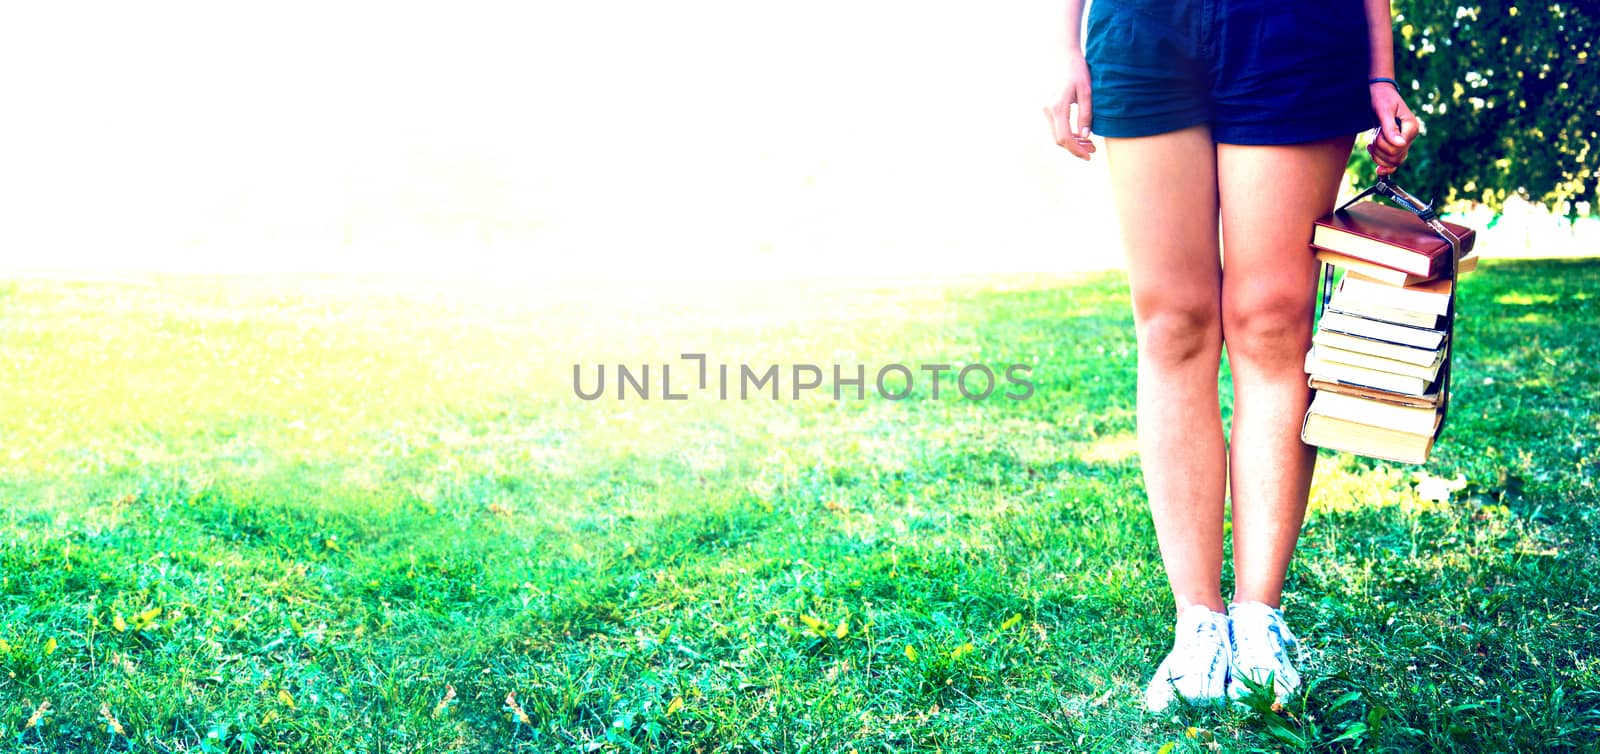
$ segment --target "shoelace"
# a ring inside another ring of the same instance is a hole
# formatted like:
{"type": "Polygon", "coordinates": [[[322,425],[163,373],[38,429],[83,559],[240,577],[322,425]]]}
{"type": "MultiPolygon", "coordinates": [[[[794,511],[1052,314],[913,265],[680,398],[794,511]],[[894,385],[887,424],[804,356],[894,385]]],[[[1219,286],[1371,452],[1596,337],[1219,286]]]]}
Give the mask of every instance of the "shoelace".
{"type": "Polygon", "coordinates": [[[1236,654],[1259,665],[1261,659],[1269,659],[1277,663],[1280,657],[1287,660],[1288,648],[1296,644],[1298,640],[1278,616],[1273,613],[1266,622],[1266,629],[1264,637],[1248,631],[1242,637],[1235,631],[1236,654]],[[1266,646],[1262,646],[1259,639],[1266,639],[1266,646]]]}
{"type": "MultiPolygon", "coordinates": [[[[1222,622],[1213,618],[1199,621],[1195,624],[1195,630],[1187,638],[1185,655],[1194,656],[1196,649],[1214,647],[1226,641],[1222,626],[1222,622]]],[[[1220,654],[1212,651],[1209,655],[1208,663],[1204,673],[1208,675],[1216,671],[1220,654]]]]}

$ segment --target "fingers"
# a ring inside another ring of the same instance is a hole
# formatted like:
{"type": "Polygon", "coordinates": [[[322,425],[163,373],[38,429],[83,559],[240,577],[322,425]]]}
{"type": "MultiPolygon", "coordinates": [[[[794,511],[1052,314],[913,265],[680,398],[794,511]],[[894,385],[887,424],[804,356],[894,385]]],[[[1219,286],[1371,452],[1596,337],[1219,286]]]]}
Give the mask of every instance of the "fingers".
{"type": "Polygon", "coordinates": [[[1076,101],[1077,105],[1077,116],[1074,122],[1073,134],[1083,139],[1088,139],[1091,133],[1092,115],[1091,94],[1086,86],[1077,93],[1076,101]]]}
{"type": "Polygon", "coordinates": [[[1367,149],[1375,164],[1379,175],[1386,175],[1392,173],[1405,159],[1407,148],[1403,146],[1399,147],[1392,145],[1380,131],[1368,144],[1367,149]]]}
{"type": "Polygon", "coordinates": [[[1089,137],[1089,126],[1087,102],[1087,93],[1070,88],[1055,106],[1045,106],[1044,111],[1051,128],[1053,137],[1056,143],[1080,159],[1087,160],[1097,149],[1089,137]]]}
{"type": "Polygon", "coordinates": [[[1398,115],[1401,125],[1399,136],[1399,140],[1395,142],[1397,146],[1407,149],[1419,132],[1420,126],[1419,122],[1402,101],[1399,107],[1398,115]]]}
{"type": "Polygon", "coordinates": [[[1380,127],[1366,148],[1375,162],[1377,175],[1391,175],[1406,159],[1410,147],[1420,130],[1420,123],[1401,99],[1396,98],[1375,109],[1379,115],[1380,127]]]}
{"type": "Polygon", "coordinates": [[[1401,138],[1401,131],[1396,119],[1396,113],[1393,107],[1384,107],[1379,112],[1379,126],[1380,132],[1374,140],[1381,140],[1386,144],[1392,144],[1396,146],[1405,146],[1401,138]]]}
{"type": "Polygon", "coordinates": [[[1377,167],[1378,174],[1385,175],[1391,173],[1405,161],[1409,147],[1395,147],[1385,142],[1381,135],[1374,138],[1367,146],[1368,151],[1377,167]]]}
{"type": "Polygon", "coordinates": [[[1054,107],[1047,105],[1043,108],[1052,132],[1052,137],[1056,144],[1066,149],[1075,156],[1081,159],[1088,159],[1087,154],[1081,152],[1081,148],[1078,144],[1079,140],[1070,134],[1066,116],[1062,113],[1060,104],[1054,107]]]}
{"type": "Polygon", "coordinates": [[[1066,134],[1071,141],[1071,145],[1066,145],[1069,151],[1083,159],[1087,160],[1097,149],[1090,137],[1091,133],[1089,115],[1090,111],[1086,95],[1078,100],[1075,107],[1076,111],[1075,116],[1069,122],[1073,124],[1072,129],[1066,134]]]}
{"type": "Polygon", "coordinates": [[[1367,145],[1367,149],[1375,164],[1375,171],[1377,175],[1382,176],[1392,174],[1398,168],[1399,160],[1392,159],[1380,153],[1376,146],[1381,139],[1381,135],[1367,145]]]}

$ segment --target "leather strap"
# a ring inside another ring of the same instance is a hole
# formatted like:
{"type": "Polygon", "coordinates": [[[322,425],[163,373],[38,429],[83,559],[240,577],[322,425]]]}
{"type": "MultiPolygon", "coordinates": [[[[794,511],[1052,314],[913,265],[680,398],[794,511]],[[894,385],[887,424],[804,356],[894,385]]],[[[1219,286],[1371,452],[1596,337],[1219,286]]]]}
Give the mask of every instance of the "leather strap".
{"type": "MultiPolygon", "coordinates": [[[[1356,202],[1369,196],[1382,196],[1416,215],[1450,246],[1447,269],[1452,291],[1450,304],[1445,315],[1443,328],[1447,335],[1445,346],[1446,350],[1438,379],[1441,405],[1440,420],[1434,435],[1436,440],[1442,431],[1448,416],[1451,379],[1451,364],[1455,350],[1454,326],[1460,299],[1457,282],[1457,265],[1461,240],[1439,220],[1432,203],[1424,203],[1395,184],[1390,175],[1379,176],[1377,182],[1338,207],[1334,212],[1343,212],[1356,202]]],[[[1317,314],[1319,320],[1332,295],[1334,272],[1333,265],[1324,263],[1321,285],[1321,294],[1317,314]]]]}

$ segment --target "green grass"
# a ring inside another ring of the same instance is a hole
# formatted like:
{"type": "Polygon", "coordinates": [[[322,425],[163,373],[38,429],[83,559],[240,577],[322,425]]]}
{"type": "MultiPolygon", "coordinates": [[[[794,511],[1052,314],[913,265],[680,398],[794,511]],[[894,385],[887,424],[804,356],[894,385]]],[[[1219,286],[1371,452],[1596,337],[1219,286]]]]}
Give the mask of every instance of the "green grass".
{"type": "Polygon", "coordinates": [[[1306,645],[1307,694],[1284,709],[1148,715],[1138,695],[1170,641],[1170,608],[1132,445],[1134,353],[1125,279],[1119,275],[975,279],[885,288],[833,285],[561,290],[370,278],[143,277],[91,282],[15,279],[0,293],[0,751],[406,752],[441,751],[900,752],[1367,750],[1591,751],[1600,746],[1600,523],[1595,512],[1600,464],[1600,260],[1489,263],[1465,281],[1453,422],[1427,471],[1324,452],[1285,605],[1306,645]],[[578,401],[569,389],[573,363],[660,363],[692,350],[724,363],[1033,363],[1037,393],[1029,400],[914,400],[578,401]],[[1459,475],[1466,485],[1441,502],[1418,489],[1459,475]]]}

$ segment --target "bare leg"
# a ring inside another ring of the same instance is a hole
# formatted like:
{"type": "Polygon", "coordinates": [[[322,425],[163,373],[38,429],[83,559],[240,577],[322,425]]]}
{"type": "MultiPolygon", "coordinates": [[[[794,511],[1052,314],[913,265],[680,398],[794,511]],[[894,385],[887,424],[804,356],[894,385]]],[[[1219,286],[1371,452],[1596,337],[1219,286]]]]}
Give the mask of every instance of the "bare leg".
{"type": "Polygon", "coordinates": [[[1316,450],[1300,442],[1299,429],[1310,397],[1302,362],[1309,346],[1317,267],[1307,245],[1313,221],[1332,208],[1354,137],[1345,136],[1307,144],[1276,146],[1247,146],[1220,144],[1216,146],[1224,251],[1222,294],[1222,326],[1234,382],[1235,405],[1229,454],[1235,573],[1235,601],[1258,601],[1278,608],[1288,566],[1303,522],[1316,450]]]}
{"type": "Polygon", "coordinates": [[[1162,556],[1179,612],[1195,603],[1219,612],[1226,609],[1221,597],[1222,529],[1226,458],[1217,391],[1221,343],[1221,275],[1218,250],[1218,210],[1214,143],[1204,126],[1149,137],[1105,140],[1117,209],[1127,252],[1138,347],[1137,433],[1145,484],[1162,556]]]}

